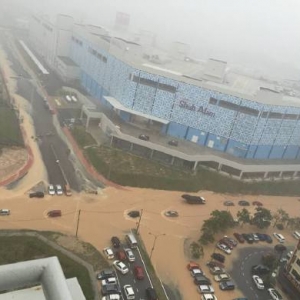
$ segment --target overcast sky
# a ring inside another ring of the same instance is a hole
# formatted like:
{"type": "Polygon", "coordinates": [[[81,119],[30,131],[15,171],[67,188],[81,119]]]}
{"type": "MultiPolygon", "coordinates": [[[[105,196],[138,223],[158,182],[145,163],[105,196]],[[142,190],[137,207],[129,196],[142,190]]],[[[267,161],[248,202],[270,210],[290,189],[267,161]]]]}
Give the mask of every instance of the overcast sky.
{"type": "Polygon", "coordinates": [[[113,26],[117,11],[130,14],[130,30],[135,31],[143,29],[158,33],[158,40],[161,44],[166,45],[175,40],[191,45],[193,56],[205,59],[209,57],[226,60],[232,63],[243,63],[248,66],[268,68],[272,73],[272,69],[292,74],[297,74],[293,70],[298,69],[300,80],[300,0],[51,0],[22,0],[31,6],[52,14],[60,12],[73,15],[77,21],[82,20],[86,23],[105,26],[113,26]],[[39,3],[34,5],[28,3],[39,3]]]}

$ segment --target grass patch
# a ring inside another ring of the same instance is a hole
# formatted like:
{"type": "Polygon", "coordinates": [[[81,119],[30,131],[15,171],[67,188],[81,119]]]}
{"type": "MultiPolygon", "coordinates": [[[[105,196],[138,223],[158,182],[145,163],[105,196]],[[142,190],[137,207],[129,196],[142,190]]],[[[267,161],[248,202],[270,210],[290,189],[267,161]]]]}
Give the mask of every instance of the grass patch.
{"type": "Polygon", "coordinates": [[[86,132],[84,127],[82,126],[74,126],[70,129],[73,136],[79,146],[83,148],[87,146],[96,145],[96,141],[94,139],[90,134],[86,132]]]}
{"type": "Polygon", "coordinates": [[[7,237],[0,237],[0,265],[14,263],[22,261],[26,261],[34,259],[44,258],[53,256],[57,256],[59,260],[66,278],[78,277],[77,278],[87,300],[91,300],[94,299],[94,295],[90,280],[89,273],[83,266],[79,264],[60,252],[50,247],[38,239],[33,237],[19,236],[9,236],[7,237]]]}
{"type": "Polygon", "coordinates": [[[109,179],[121,185],[128,186],[150,188],[166,190],[174,190],[192,192],[196,192],[200,190],[208,190],[219,193],[245,194],[262,195],[277,195],[298,196],[300,192],[299,180],[291,181],[268,181],[248,183],[223,176],[214,171],[210,171],[204,168],[199,168],[196,175],[186,170],[177,170],[154,161],[149,160],[118,149],[112,148],[102,145],[103,146],[89,148],[84,151],[85,155],[97,170],[97,171],[105,176],[110,174],[109,179]]]}

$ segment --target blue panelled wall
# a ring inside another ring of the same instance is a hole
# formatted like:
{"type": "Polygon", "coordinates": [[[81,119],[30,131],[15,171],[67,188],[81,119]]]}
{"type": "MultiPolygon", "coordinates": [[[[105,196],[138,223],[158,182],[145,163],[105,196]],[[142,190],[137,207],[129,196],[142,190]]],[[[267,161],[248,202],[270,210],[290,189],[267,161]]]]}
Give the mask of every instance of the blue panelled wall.
{"type": "MultiPolygon", "coordinates": [[[[89,93],[103,104],[113,108],[104,98],[104,96],[111,96],[115,98],[126,107],[142,113],[149,114],[169,121],[168,125],[162,125],[161,132],[176,138],[188,140],[200,145],[230,154],[237,157],[252,159],[300,159],[300,107],[269,105],[248,100],[210,89],[186,83],[134,68],[113,56],[84,38],[74,34],[71,44],[70,56],[81,68],[81,83],[89,93]]],[[[120,112],[120,117],[128,123],[131,119],[131,115],[126,112],[120,112]]]]}

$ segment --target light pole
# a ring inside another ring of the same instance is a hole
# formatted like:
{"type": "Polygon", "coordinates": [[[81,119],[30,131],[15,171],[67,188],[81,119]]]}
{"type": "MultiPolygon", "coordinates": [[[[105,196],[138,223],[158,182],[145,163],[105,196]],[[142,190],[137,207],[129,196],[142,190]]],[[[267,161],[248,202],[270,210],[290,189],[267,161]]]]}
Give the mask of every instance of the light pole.
{"type": "Polygon", "coordinates": [[[161,236],[165,236],[166,234],[164,233],[156,235],[150,232],[149,233],[149,234],[154,236],[154,239],[150,255],[150,260],[151,260],[153,252],[155,248],[157,238],[161,236]]]}

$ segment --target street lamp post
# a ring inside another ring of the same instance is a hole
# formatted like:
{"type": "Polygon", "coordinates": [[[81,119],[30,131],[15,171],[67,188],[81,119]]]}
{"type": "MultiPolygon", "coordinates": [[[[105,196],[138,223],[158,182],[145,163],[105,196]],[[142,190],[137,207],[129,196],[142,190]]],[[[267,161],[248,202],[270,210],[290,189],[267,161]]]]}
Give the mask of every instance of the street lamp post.
{"type": "Polygon", "coordinates": [[[150,232],[149,233],[149,234],[154,236],[154,239],[150,255],[150,260],[151,260],[153,252],[155,248],[157,238],[161,236],[165,236],[166,234],[164,233],[156,235],[150,232]]]}

